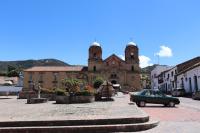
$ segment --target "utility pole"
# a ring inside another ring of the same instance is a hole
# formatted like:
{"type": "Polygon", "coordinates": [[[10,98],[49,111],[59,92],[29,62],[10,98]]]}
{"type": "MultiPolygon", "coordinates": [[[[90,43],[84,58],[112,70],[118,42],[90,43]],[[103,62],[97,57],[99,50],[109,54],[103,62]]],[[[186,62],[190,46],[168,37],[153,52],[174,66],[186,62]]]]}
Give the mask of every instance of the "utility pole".
{"type": "Polygon", "coordinates": [[[158,61],[158,66],[160,63],[160,59],[159,55],[157,55],[158,61]]]}

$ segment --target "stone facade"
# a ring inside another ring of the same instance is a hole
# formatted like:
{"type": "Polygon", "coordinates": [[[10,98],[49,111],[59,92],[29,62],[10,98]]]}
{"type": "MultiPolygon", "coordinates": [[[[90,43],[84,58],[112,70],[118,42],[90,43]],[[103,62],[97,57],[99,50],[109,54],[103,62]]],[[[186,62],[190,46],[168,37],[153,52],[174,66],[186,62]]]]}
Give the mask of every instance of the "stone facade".
{"type": "Polygon", "coordinates": [[[75,78],[79,79],[84,80],[89,84],[92,84],[95,78],[97,77],[101,77],[104,79],[109,81],[114,84],[120,84],[123,90],[131,91],[135,91],[140,89],[140,69],[139,64],[138,49],[137,45],[131,42],[126,46],[125,51],[125,60],[123,60],[114,54],[103,60],[102,57],[102,49],[100,45],[96,42],[95,42],[90,46],[89,51],[88,66],[77,66],[55,67],[35,67],[28,69],[24,70],[24,89],[29,89],[35,87],[35,83],[39,82],[41,86],[45,88],[50,89],[63,86],[62,85],[61,80],[65,78],[75,78]]]}

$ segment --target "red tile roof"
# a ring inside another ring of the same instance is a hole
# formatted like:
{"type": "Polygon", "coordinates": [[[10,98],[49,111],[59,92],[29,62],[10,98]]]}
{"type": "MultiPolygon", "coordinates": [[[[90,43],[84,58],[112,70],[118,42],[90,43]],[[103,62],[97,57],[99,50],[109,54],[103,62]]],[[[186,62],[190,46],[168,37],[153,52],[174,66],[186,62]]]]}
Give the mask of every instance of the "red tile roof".
{"type": "Polygon", "coordinates": [[[35,66],[37,67],[28,68],[30,69],[25,69],[24,72],[60,72],[65,71],[63,72],[68,71],[82,71],[84,67],[82,66],[35,66]]]}

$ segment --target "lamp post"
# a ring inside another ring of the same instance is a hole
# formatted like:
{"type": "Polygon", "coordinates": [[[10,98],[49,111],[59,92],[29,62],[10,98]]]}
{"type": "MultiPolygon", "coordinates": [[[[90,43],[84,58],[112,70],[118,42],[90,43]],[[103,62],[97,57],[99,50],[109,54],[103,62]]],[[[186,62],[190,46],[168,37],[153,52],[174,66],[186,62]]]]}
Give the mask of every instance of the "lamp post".
{"type": "Polygon", "coordinates": [[[42,97],[40,95],[41,91],[41,87],[39,82],[38,85],[38,98],[42,97]]]}

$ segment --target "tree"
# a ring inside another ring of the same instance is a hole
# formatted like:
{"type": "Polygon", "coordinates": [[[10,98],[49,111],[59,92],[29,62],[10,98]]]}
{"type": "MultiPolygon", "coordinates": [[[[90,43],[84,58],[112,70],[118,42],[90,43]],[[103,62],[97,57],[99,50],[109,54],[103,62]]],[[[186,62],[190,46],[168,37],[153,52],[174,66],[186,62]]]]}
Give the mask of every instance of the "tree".
{"type": "Polygon", "coordinates": [[[13,70],[7,73],[8,78],[9,77],[18,77],[19,75],[19,73],[15,70],[13,70]]]}
{"type": "Polygon", "coordinates": [[[8,65],[7,72],[7,76],[10,77],[18,77],[19,75],[19,70],[13,66],[8,65]]]}
{"type": "Polygon", "coordinates": [[[12,71],[17,69],[13,66],[9,65],[8,65],[7,70],[7,72],[11,72],[12,71]]]}
{"type": "Polygon", "coordinates": [[[104,80],[102,79],[104,78],[98,77],[94,80],[93,85],[93,87],[97,89],[101,86],[101,83],[102,85],[104,80]]]}

